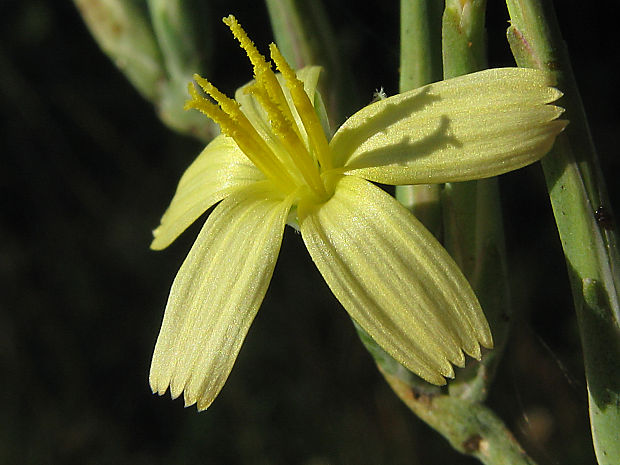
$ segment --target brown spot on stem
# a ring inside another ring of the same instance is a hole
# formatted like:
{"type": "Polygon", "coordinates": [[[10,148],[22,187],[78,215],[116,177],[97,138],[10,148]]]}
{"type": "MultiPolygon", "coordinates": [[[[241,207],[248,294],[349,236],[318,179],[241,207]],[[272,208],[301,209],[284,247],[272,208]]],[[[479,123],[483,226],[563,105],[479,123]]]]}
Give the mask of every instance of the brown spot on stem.
{"type": "Polygon", "coordinates": [[[597,222],[603,229],[610,230],[614,228],[614,221],[610,211],[605,208],[605,207],[601,205],[596,209],[595,214],[595,218],[597,222]]]}
{"type": "Polygon", "coordinates": [[[463,442],[462,446],[465,452],[469,454],[472,454],[480,450],[480,445],[482,441],[482,437],[478,434],[474,434],[476,435],[471,436],[463,442]]]}
{"type": "Polygon", "coordinates": [[[410,392],[411,397],[416,403],[430,407],[433,402],[434,396],[435,398],[437,394],[421,391],[415,387],[411,387],[410,392]]]}

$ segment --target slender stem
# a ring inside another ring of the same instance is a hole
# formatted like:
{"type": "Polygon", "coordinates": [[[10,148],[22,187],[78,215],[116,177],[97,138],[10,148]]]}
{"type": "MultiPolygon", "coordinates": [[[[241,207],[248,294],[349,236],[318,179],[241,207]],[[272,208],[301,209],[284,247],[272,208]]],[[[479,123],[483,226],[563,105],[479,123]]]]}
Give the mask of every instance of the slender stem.
{"type": "Polygon", "coordinates": [[[441,49],[440,35],[441,31],[441,16],[443,9],[443,1],[413,0],[401,0],[401,25],[400,78],[399,83],[400,91],[403,92],[420,87],[426,84],[440,80],[442,76],[441,49]]]}
{"type": "Polygon", "coordinates": [[[485,30],[484,25],[486,5],[486,0],[446,0],[446,6],[442,21],[442,41],[443,75],[444,79],[474,72],[486,68],[487,64],[485,41],[485,30]]]}
{"type": "MultiPolygon", "coordinates": [[[[441,58],[441,17],[443,1],[415,0],[401,0],[401,26],[400,79],[399,86],[402,93],[442,79],[441,58]]],[[[441,219],[440,198],[441,186],[435,185],[396,186],[395,191],[396,197],[400,202],[414,213],[436,237],[441,237],[441,219]]]]}
{"type": "Polygon", "coordinates": [[[566,110],[565,117],[571,121],[564,134],[559,137],[552,152],[541,160],[555,217],[567,264],[583,347],[594,449],[600,464],[620,464],[620,442],[617,437],[620,426],[620,311],[619,298],[620,280],[616,230],[612,221],[613,215],[602,174],[568,56],[551,2],[536,0],[507,0],[511,21],[507,34],[515,59],[520,66],[544,69],[554,74],[559,88],[566,94],[560,103],[566,110]]]}
{"type": "MultiPolygon", "coordinates": [[[[444,244],[459,265],[478,296],[493,333],[495,349],[484,357],[481,363],[473,363],[450,384],[450,394],[480,401],[485,398],[496,367],[501,357],[508,335],[510,316],[510,302],[502,215],[497,177],[485,180],[446,184],[443,197],[444,229],[444,244]]],[[[486,0],[447,0],[443,20],[442,36],[443,40],[443,61],[444,77],[449,78],[473,72],[486,67],[486,55],[484,22],[486,5],[486,0]]]]}
{"type": "Polygon", "coordinates": [[[436,395],[419,392],[397,377],[383,371],[384,376],[393,390],[406,405],[424,421],[436,430],[441,432],[454,448],[464,454],[472,455],[485,464],[492,465],[533,465],[534,463],[523,450],[501,420],[489,409],[480,403],[444,395],[436,395]]]}

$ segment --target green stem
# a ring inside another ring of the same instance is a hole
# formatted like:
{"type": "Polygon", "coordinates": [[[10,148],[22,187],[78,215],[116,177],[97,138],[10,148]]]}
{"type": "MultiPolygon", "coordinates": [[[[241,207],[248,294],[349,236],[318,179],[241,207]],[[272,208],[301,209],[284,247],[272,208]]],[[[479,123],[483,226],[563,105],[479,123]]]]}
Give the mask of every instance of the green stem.
{"type": "MultiPolygon", "coordinates": [[[[478,401],[484,401],[507,339],[510,319],[510,301],[507,271],[504,235],[498,183],[497,177],[485,180],[446,184],[443,194],[444,232],[444,244],[464,273],[477,295],[493,332],[495,349],[484,356],[482,363],[472,363],[450,385],[450,394],[478,401]]],[[[444,79],[477,71],[486,68],[486,45],[484,24],[486,0],[447,0],[443,19],[442,37],[443,41],[443,61],[444,79]]]]}
{"type": "Polygon", "coordinates": [[[485,30],[484,25],[486,5],[486,0],[447,0],[442,22],[442,45],[443,67],[443,78],[446,79],[477,71],[487,67],[485,30]]]}
{"type": "Polygon", "coordinates": [[[615,224],[601,217],[613,218],[606,188],[568,56],[551,2],[535,0],[507,0],[511,21],[507,34],[515,58],[519,66],[540,68],[554,74],[559,87],[565,94],[561,102],[570,123],[564,134],[559,137],[552,152],[541,160],[553,209],[568,268],[583,347],[594,449],[600,464],[620,464],[620,442],[617,437],[620,426],[620,310],[618,290],[620,286],[619,264],[615,224]]]}
{"type": "Polygon", "coordinates": [[[397,362],[379,346],[375,342],[361,327],[354,322],[355,327],[366,348],[376,361],[379,370],[392,389],[411,411],[450,442],[457,451],[476,457],[483,463],[491,465],[503,464],[508,465],[530,465],[534,463],[527,455],[504,424],[490,409],[480,402],[464,396],[458,396],[453,393],[445,394],[445,390],[425,382],[397,362]]]}
{"type": "MultiPolygon", "coordinates": [[[[399,86],[401,93],[434,82],[441,80],[442,73],[441,56],[441,17],[443,2],[439,1],[419,0],[401,0],[401,25],[400,79],[399,86]]],[[[437,238],[441,236],[441,220],[440,197],[441,187],[436,184],[431,185],[395,186],[396,199],[413,212],[437,238]]]]}
{"type": "Polygon", "coordinates": [[[444,395],[437,395],[419,392],[396,376],[383,372],[384,376],[393,390],[408,407],[430,426],[436,430],[441,432],[454,448],[464,454],[472,455],[485,464],[492,465],[533,465],[534,463],[521,448],[503,422],[489,409],[480,403],[444,395]]]}
{"type": "Polygon", "coordinates": [[[400,92],[408,91],[442,79],[441,46],[440,36],[441,32],[441,16],[443,9],[443,2],[439,1],[419,0],[401,0],[401,24],[400,78],[399,82],[400,92]]]}

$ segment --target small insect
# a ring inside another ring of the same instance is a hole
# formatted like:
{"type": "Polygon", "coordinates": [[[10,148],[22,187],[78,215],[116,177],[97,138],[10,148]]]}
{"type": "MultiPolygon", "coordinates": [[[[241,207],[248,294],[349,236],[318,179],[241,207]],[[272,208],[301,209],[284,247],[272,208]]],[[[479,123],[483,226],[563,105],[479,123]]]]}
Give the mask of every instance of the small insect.
{"type": "Polygon", "coordinates": [[[377,90],[373,93],[373,97],[371,103],[374,103],[387,98],[387,95],[383,87],[379,87],[381,88],[377,90]]]}
{"type": "Polygon", "coordinates": [[[610,230],[614,228],[614,223],[613,218],[611,214],[605,207],[601,205],[596,210],[594,214],[595,218],[597,222],[603,229],[610,230]]]}

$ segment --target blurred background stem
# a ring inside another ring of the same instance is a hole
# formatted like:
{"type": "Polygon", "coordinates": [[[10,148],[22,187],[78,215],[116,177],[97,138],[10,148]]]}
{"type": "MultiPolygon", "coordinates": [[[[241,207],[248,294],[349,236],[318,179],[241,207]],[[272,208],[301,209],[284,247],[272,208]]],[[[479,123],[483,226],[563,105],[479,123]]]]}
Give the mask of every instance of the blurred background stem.
{"type": "Polygon", "coordinates": [[[182,109],[187,96],[187,86],[195,73],[204,75],[207,71],[212,52],[212,41],[208,34],[212,23],[209,19],[208,3],[200,0],[147,0],[152,25],[166,71],[165,79],[160,84],[159,93],[154,103],[163,122],[176,131],[193,136],[205,142],[210,141],[219,131],[217,125],[197,112],[189,112],[182,109]]]}
{"type": "Polygon", "coordinates": [[[152,100],[157,98],[159,83],[164,79],[165,73],[163,61],[146,11],[138,2],[118,0],[104,0],[97,2],[85,0],[73,0],[89,29],[101,48],[124,74],[127,78],[146,99],[152,100]]]}
{"type": "Polygon", "coordinates": [[[197,0],[150,0],[144,3],[133,0],[103,0],[99,1],[73,0],[97,43],[141,94],[154,105],[160,118],[168,127],[207,142],[220,132],[217,126],[197,113],[183,111],[183,104],[187,96],[187,85],[193,73],[203,73],[207,70],[210,53],[209,41],[204,29],[208,23],[205,8],[208,3],[197,0]]]}
{"type": "Polygon", "coordinates": [[[318,65],[323,68],[321,80],[319,82],[319,90],[326,108],[332,128],[336,121],[340,121],[345,103],[350,100],[351,85],[344,85],[344,66],[337,47],[332,45],[336,42],[321,0],[317,0],[310,2],[299,0],[265,0],[267,7],[276,43],[287,60],[295,69],[300,69],[306,66],[318,65]]]}
{"type": "MultiPolygon", "coordinates": [[[[617,437],[620,426],[620,326],[618,256],[616,227],[606,188],[568,56],[551,2],[535,0],[507,0],[511,21],[507,34],[516,61],[521,66],[547,70],[555,76],[558,86],[565,94],[560,103],[566,110],[565,118],[571,121],[564,134],[559,137],[552,152],[542,159],[542,165],[556,222],[567,263],[583,348],[593,442],[599,464],[620,464],[620,442],[617,437]]],[[[590,29],[584,28],[581,33],[586,33],[590,29]]]]}

